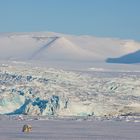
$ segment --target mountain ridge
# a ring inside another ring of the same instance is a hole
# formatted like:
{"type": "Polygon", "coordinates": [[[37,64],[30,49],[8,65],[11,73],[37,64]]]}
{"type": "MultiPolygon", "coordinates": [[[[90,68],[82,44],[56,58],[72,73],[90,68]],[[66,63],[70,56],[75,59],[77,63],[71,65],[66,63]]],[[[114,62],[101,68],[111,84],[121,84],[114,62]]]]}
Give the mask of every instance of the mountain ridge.
{"type": "MultiPolygon", "coordinates": [[[[136,52],[140,50],[140,43],[133,40],[122,40],[114,38],[102,38],[90,36],[81,36],[67,35],[59,33],[49,32],[37,32],[33,33],[10,33],[0,34],[0,50],[1,48],[0,56],[0,60],[5,60],[26,61],[35,60],[44,61],[49,61],[53,60],[58,61],[60,60],[65,61],[80,61],[87,62],[85,61],[96,62],[103,62],[107,63],[109,58],[120,58],[136,52]]],[[[113,60],[112,63],[114,63],[113,60]]]]}

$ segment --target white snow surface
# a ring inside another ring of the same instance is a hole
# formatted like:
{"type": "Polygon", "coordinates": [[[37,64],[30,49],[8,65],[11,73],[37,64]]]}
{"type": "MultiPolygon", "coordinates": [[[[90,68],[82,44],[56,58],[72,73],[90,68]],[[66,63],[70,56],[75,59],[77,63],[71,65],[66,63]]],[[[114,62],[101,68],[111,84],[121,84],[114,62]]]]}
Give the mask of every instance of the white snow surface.
{"type": "Polygon", "coordinates": [[[76,120],[78,121],[72,120],[43,120],[35,121],[27,120],[29,121],[7,120],[1,120],[0,123],[0,139],[3,140],[139,140],[140,136],[139,130],[140,128],[140,123],[124,122],[104,121],[82,121],[76,120]],[[29,133],[24,133],[22,132],[22,128],[24,124],[30,124],[32,127],[32,131],[29,133]]]}

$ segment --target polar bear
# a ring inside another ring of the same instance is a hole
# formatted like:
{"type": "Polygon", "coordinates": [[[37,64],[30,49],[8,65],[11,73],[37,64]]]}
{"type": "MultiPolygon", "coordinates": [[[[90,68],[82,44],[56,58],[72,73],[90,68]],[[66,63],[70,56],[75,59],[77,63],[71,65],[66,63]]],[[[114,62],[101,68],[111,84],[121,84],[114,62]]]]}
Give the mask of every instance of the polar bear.
{"type": "Polygon", "coordinates": [[[22,132],[31,132],[32,128],[32,126],[28,124],[25,124],[22,129],[22,132]]]}

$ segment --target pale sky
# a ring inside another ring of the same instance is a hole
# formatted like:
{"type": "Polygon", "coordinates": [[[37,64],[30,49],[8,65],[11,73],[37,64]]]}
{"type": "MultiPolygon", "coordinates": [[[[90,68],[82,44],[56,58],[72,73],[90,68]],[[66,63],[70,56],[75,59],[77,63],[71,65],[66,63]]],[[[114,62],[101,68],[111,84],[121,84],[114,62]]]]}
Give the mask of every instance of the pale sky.
{"type": "Polygon", "coordinates": [[[46,31],[59,32],[67,34],[78,34],[91,35],[103,37],[114,37],[118,38],[140,40],[140,0],[0,0],[0,32],[27,32],[46,31]]]}

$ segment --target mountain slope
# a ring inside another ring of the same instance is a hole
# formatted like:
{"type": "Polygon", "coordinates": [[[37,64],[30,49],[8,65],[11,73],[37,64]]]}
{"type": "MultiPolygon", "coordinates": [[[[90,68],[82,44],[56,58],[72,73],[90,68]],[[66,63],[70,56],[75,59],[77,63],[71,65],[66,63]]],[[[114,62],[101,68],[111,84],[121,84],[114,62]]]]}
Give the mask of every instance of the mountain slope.
{"type": "Polygon", "coordinates": [[[140,50],[140,43],[132,40],[124,40],[108,38],[101,38],[89,36],[79,36],[65,35],[57,33],[53,33],[41,32],[39,33],[14,33],[0,34],[0,60],[5,60],[26,61],[32,60],[47,61],[52,61],[50,60],[57,61],[68,61],[95,62],[105,62],[109,58],[118,58],[128,54],[130,54],[140,50]]]}

